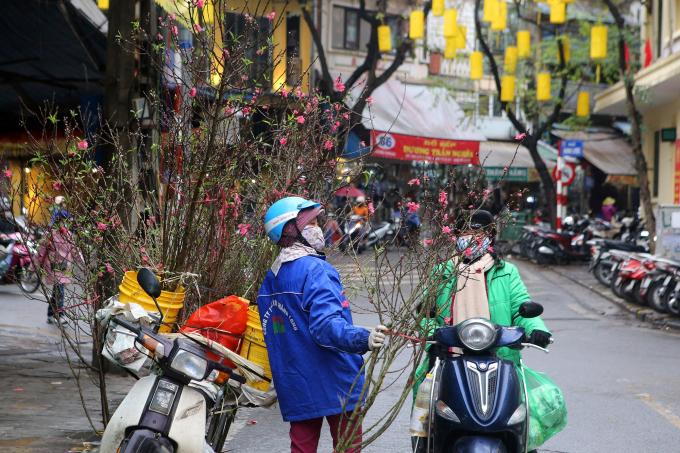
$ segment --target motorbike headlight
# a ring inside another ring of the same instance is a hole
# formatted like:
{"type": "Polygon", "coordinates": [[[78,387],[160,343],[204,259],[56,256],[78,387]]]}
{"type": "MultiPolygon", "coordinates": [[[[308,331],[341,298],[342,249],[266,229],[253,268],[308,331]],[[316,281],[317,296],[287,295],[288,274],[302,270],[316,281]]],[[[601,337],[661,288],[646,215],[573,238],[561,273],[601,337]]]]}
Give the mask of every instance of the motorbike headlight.
{"type": "Polygon", "coordinates": [[[173,358],[170,366],[174,370],[181,373],[194,380],[200,380],[204,379],[208,367],[208,363],[206,359],[184,349],[179,349],[173,358]]]}
{"type": "Polygon", "coordinates": [[[527,415],[526,406],[524,403],[520,403],[520,404],[508,420],[508,425],[514,425],[520,423],[525,420],[527,415]]]}
{"type": "Polygon", "coordinates": [[[497,334],[493,324],[486,320],[481,318],[474,318],[463,322],[458,330],[458,335],[460,340],[465,347],[473,351],[482,351],[492,346],[495,342],[497,334]]]}

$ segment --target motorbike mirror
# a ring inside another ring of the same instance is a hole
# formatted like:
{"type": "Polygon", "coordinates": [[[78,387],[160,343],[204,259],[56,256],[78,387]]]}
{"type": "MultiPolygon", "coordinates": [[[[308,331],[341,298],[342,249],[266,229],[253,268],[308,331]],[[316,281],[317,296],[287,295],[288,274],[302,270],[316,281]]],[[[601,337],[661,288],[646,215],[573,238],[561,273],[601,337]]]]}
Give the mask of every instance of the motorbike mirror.
{"type": "Polygon", "coordinates": [[[159,297],[161,293],[160,282],[152,271],[147,268],[143,268],[138,271],[137,277],[137,282],[146,293],[154,299],[159,297]]]}
{"type": "Polygon", "coordinates": [[[543,312],[544,308],[541,304],[534,302],[528,301],[530,302],[525,302],[520,305],[519,312],[520,316],[524,318],[534,318],[540,316],[543,312]]]}

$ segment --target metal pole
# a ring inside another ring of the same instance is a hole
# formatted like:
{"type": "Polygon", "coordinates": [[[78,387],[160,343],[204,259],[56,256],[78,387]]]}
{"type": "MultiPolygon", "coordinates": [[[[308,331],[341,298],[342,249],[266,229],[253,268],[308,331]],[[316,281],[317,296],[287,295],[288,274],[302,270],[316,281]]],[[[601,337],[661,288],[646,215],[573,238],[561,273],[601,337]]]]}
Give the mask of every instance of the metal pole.
{"type": "Polygon", "coordinates": [[[564,203],[563,192],[562,176],[563,166],[563,158],[560,151],[558,152],[557,163],[557,169],[556,173],[557,179],[556,212],[556,227],[558,232],[561,232],[562,228],[563,212],[563,201],[564,203]]]}

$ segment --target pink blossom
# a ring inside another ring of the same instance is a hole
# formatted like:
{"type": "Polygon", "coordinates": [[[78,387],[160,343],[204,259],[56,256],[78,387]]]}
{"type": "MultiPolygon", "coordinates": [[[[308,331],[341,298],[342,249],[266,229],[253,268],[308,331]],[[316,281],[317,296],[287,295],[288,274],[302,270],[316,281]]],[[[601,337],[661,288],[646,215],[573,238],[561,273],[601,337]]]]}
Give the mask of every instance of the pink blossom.
{"type": "Polygon", "coordinates": [[[230,106],[230,107],[225,108],[225,114],[230,116],[234,114],[235,112],[235,108],[230,106]]]}
{"type": "Polygon", "coordinates": [[[242,113],[245,115],[249,115],[250,114],[252,110],[251,107],[245,107],[242,109],[242,113]]]}
{"type": "Polygon", "coordinates": [[[410,186],[417,185],[415,186],[420,186],[421,184],[421,182],[419,178],[416,178],[409,180],[407,184],[410,186]]]}
{"type": "Polygon", "coordinates": [[[285,137],[283,137],[279,139],[279,141],[280,145],[285,146],[287,143],[287,138],[285,137]]]}
{"type": "Polygon", "coordinates": [[[12,176],[12,171],[8,169],[4,170],[4,174],[3,172],[5,178],[11,178],[12,176]]]}
{"type": "Polygon", "coordinates": [[[97,229],[100,231],[106,231],[108,227],[105,223],[101,222],[97,222],[97,229]]]}
{"type": "Polygon", "coordinates": [[[228,49],[224,48],[222,54],[224,60],[225,58],[225,60],[230,57],[230,53],[228,49]]]}
{"type": "Polygon", "coordinates": [[[238,224],[238,226],[239,234],[242,236],[247,236],[248,233],[252,226],[251,224],[246,224],[240,223],[242,224],[238,224]]]}
{"type": "Polygon", "coordinates": [[[276,12],[274,11],[272,11],[266,16],[269,21],[273,21],[274,20],[276,16],[276,12]]]}
{"type": "Polygon", "coordinates": [[[484,198],[488,197],[491,192],[491,190],[489,189],[484,189],[482,194],[484,198]]]}
{"type": "Polygon", "coordinates": [[[514,139],[520,141],[524,139],[527,135],[526,133],[519,133],[515,135],[514,139]]]}
{"type": "Polygon", "coordinates": [[[507,173],[509,168],[508,166],[504,166],[503,169],[503,174],[506,174],[507,173]]]}
{"type": "Polygon", "coordinates": [[[175,25],[173,25],[170,29],[172,35],[176,37],[177,35],[178,37],[178,27],[175,25]]]}
{"type": "Polygon", "coordinates": [[[433,241],[432,239],[424,239],[423,242],[423,246],[427,247],[428,246],[432,245],[433,241]]]}
{"type": "Polygon", "coordinates": [[[281,91],[281,96],[285,98],[287,98],[289,93],[285,88],[282,88],[281,91]]]}
{"type": "Polygon", "coordinates": [[[156,37],[159,41],[163,40],[163,35],[161,33],[157,33],[156,37]]]}
{"type": "Polygon", "coordinates": [[[204,6],[204,0],[195,0],[195,4],[197,8],[203,8],[204,6]]]}
{"type": "Polygon", "coordinates": [[[324,149],[329,150],[333,149],[334,146],[333,141],[329,140],[326,140],[323,145],[324,149]]]}
{"type": "Polygon", "coordinates": [[[170,14],[168,17],[168,18],[170,21],[174,21],[176,20],[176,16],[174,14],[170,14]]]}
{"type": "Polygon", "coordinates": [[[82,140],[77,143],[77,148],[80,150],[85,150],[87,149],[89,145],[87,140],[82,140]]]}
{"type": "Polygon", "coordinates": [[[345,86],[340,76],[335,80],[334,85],[334,90],[342,93],[343,92],[345,91],[345,86]]]}
{"type": "Polygon", "coordinates": [[[442,229],[442,233],[446,234],[450,234],[452,230],[451,229],[449,226],[444,226],[442,229]]]}
{"type": "Polygon", "coordinates": [[[196,23],[193,26],[194,29],[196,33],[200,33],[204,30],[203,29],[200,24],[196,23]]]}
{"type": "Polygon", "coordinates": [[[114,274],[114,269],[111,265],[110,263],[106,263],[105,266],[107,272],[111,274],[114,274]]]}
{"type": "Polygon", "coordinates": [[[366,102],[368,105],[372,105],[374,101],[375,100],[371,97],[373,96],[369,96],[366,98],[366,102]]]}
{"type": "Polygon", "coordinates": [[[467,258],[470,258],[472,255],[472,250],[470,248],[466,248],[464,253],[467,258]]]}
{"type": "Polygon", "coordinates": [[[445,205],[447,204],[448,196],[447,192],[443,191],[440,191],[438,200],[440,204],[445,205]]]}
{"type": "Polygon", "coordinates": [[[374,214],[375,210],[375,208],[372,202],[369,202],[367,206],[370,215],[374,214]]]}
{"type": "Polygon", "coordinates": [[[305,119],[304,116],[300,115],[298,116],[297,116],[296,120],[298,124],[303,124],[305,123],[305,119]]]}
{"type": "Polygon", "coordinates": [[[194,98],[195,98],[197,93],[197,89],[196,87],[192,87],[189,91],[189,97],[194,98]]]}
{"type": "Polygon", "coordinates": [[[299,98],[303,98],[304,97],[304,93],[302,92],[301,88],[297,87],[295,91],[295,95],[299,98]]]}
{"type": "Polygon", "coordinates": [[[414,202],[408,202],[407,204],[408,212],[411,213],[417,213],[420,207],[420,206],[418,203],[414,202]]]}

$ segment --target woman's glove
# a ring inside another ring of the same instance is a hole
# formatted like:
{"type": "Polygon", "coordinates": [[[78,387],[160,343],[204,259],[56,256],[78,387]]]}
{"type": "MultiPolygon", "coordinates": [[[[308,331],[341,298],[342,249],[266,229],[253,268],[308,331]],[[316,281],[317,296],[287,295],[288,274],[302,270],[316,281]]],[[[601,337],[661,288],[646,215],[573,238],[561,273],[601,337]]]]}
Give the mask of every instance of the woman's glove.
{"type": "Polygon", "coordinates": [[[388,330],[386,326],[380,325],[376,325],[370,333],[368,339],[368,349],[371,351],[380,349],[384,345],[385,339],[385,335],[383,332],[388,330]]]}
{"type": "Polygon", "coordinates": [[[551,334],[547,332],[540,330],[533,330],[529,336],[527,342],[539,346],[543,348],[547,347],[550,344],[551,334]]]}

